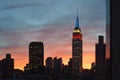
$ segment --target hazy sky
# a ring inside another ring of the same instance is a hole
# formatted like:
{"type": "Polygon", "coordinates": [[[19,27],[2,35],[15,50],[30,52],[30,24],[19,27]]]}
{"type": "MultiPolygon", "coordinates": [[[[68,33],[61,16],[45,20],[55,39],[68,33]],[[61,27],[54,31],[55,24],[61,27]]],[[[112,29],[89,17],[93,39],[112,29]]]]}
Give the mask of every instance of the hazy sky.
{"type": "Polygon", "coordinates": [[[72,54],[72,33],[75,26],[75,22],[78,8],[78,12],[80,27],[82,31],[83,37],[83,67],[86,68],[90,68],[92,62],[94,61],[95,57],[94,58],[95,52],[95,43],[97,43],[98,35],[103,35],[105,38],[106,12],[106,0],[0,0],[0,59],[4,58],[6,53],[11,53],[12,56],[15,60],[15,68],[20,68],[22,69],[28,61],[28,46],[31,41],[40,41],[44,43],[45,53],[44,51],[45,56],[45,60],[47,56],[56,57],[54,56],[63,57],[63,61],[66,65],[68,61],[72,54]]]}

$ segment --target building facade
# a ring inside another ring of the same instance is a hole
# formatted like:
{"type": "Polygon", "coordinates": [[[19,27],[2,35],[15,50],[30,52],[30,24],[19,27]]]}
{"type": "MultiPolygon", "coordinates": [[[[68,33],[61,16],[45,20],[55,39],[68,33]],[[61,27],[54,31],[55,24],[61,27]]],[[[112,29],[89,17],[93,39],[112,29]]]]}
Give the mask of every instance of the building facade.
{"type": "Polygon", "coordinates": [[[42,42],[31,42],[29,46],[29,64],[31,67],[31,69],[35,69],[39,67],[44,66],[44,46],[42,42]]]}
{"type": "Polygon", "coordinates": [[[81,72],[82,70],[82,36],[81,29],[79,27],[79,19],[77,14],[75,29],[74,27],[73,33],[72,44],[72,52],[73,66],[73,71],[77,72],[81,72]]]}

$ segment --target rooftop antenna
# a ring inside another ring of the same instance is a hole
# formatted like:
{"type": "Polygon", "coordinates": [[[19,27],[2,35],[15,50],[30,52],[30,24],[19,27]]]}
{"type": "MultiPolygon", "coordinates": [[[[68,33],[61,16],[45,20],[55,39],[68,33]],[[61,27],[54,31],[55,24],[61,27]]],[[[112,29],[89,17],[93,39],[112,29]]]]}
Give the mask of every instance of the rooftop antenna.
{"type": "Polygon", "coordinates": [[[78,7],[77,10],[77,14],[76,23],[75,27],[78,28],[79,28],[79,22],[78,11],[78,7]]]}

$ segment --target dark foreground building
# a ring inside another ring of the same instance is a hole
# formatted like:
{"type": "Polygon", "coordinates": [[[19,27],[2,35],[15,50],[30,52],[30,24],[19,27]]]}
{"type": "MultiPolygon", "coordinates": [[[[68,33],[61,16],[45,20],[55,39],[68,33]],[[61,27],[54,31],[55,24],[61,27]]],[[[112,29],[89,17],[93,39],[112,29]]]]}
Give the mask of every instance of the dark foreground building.
{"type": "Polygon", "coordinates": [[[105,80],[105,57],[106,49],[106,45],[104,43],[104,37],[103,36],[99,36],[99,40],[97,41],[99,41],[96,45],[96,69],[95,76],[96,74],[95,79],[98,80],[105,80]]]}
{"type": "Polygon", "coordinates": [[[54,70],[56,73],[61,72],[61,71],[63,67],[62,58],[61,57],[59,58],[56,57],[53,59],[53,63],[54,67],[53,65],[54,70]]]}
{"type": "Polygon", "coordinates": [[[52,57],[48,57],[46,60],[46,68],[48,68],[52,69],[53,67],[53,62],[52,57]]]}

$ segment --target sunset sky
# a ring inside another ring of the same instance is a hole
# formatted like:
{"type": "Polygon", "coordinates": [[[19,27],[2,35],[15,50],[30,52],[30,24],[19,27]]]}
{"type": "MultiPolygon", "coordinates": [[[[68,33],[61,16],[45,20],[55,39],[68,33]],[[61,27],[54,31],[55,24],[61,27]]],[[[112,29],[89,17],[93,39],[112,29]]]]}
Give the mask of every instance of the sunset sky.
{"type": "Polygon", "coordinates": [[[4,58],[6,53],[11,53],[13,59],[14,57],[15,61],[15,68],[18,68],[23,69],[23,68],[28,62],[28,54],[29,56],[28,49],[29,43],[32,41],[40,41],[44,43],[44,51],[45,59],[50,56],[51,57],[62,57],[63,59],[63,63],[67,65],[68,59],[72,57],[72,33],[75,26],[75,22],[77,14],[77,8],[78,10],[79,22],[83,37],[83,68],[89,68],[91,67],[91,63],[95,61],[95,45],[97,42],[99,34],[100,35],[104,35],[102,36],[106,37],[105,31],[106,27],[106,0],[0,0],[0,60],[4,58]]]}

